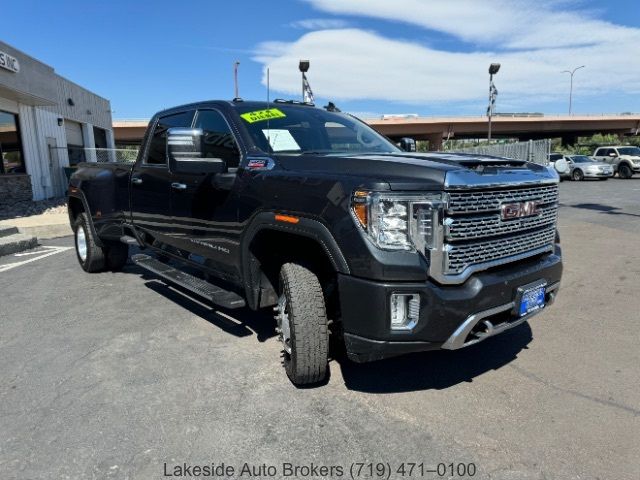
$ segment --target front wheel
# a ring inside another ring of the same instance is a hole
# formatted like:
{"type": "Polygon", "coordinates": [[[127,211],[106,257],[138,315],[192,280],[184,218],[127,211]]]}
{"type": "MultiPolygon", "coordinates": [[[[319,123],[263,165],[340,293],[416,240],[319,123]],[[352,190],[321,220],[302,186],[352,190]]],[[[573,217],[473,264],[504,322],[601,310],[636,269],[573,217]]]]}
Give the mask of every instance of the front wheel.
{"type": "Polygon", "coordinates": [[[325,302],[322,288],[317,276],[305,267],[294,263],[287,263],[282,266],[280,273],[280,295],[278,303],[276,319],[278,326],[279,338],[283,345],[285,370],[290,380],[296,385],[306,385],[321,382],[327,376],[328,358],[328,325],[325,302]]]}
{"type": "Polygon", "coordinates": [[[584,175],[582,171],[580,169],[576,169],[572,174],[572,179],[575,181],[581,181],[584,179],[584,175]]]}
{"type": "Polygon", "coordinates": [[[628,166],[628,165],[624,164],[619,166],[618,173],[619,177],[623,179],[628,179],[632,177],[633,173],[632,169],[628,166]]]}

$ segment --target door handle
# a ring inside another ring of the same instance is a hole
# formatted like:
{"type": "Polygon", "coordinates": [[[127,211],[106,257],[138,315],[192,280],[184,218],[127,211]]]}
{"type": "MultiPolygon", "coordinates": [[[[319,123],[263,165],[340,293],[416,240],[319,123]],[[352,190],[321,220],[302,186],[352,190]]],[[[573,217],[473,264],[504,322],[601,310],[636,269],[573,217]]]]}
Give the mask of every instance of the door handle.
{"type": "Polygon", "coordinates": [[[133,177],[132,179],[131,177],[131,183],[135,185],[139,185],[143,183],[143,181],[142,179],[137,177],[133,177]]]}
{"type": "Polygon", "coordinates": [[[185,190],[187,189],[187,185],[182,183],[175,182],[171,184],[171,186],[172,188],[178,190],[185,190]]]}

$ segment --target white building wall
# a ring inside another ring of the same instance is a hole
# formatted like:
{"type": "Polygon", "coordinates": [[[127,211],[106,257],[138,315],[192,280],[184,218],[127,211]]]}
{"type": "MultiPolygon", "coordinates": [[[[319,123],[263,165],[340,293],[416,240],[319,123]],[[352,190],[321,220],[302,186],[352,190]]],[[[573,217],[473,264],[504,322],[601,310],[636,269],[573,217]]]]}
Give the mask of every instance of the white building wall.
{"type": "Polygon", "coordinates": [[[58,115],[40,108],[19,104],[19,116],[21,133],[27,173],[31,176],[31,180],[34,200],[40,200],[65,193],[54,189],[55,181],[51,178],[52,173],[59,175],[62,181],[62,167],[68,166],[67,145],[63,126],[58,126],[58,115]],[[50,152],[47,143],[47,137],[54,138],[57,146],[54,153],[57,157],[57,165],[51,173],[50,163],[50,152]]]}

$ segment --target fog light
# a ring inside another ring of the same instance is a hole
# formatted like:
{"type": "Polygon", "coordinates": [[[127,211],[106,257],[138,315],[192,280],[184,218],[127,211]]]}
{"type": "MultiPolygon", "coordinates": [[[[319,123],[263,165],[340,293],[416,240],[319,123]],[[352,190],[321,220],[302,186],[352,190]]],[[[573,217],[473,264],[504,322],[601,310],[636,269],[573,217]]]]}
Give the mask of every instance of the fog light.
{"type": "Polygon", "coordinates": [[[420,298],[418,294],[399,294],[395,293],[391,295],[390,307],[391,325],[391,330],[412,330],[418,322],[420,310],[420,298]]]}

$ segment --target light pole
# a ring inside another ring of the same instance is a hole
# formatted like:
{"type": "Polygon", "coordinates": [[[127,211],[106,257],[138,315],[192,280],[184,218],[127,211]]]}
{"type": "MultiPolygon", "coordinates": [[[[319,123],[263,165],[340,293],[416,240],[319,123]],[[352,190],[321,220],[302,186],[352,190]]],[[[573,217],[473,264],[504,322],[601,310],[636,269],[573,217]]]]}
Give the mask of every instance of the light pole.
{"type": "Polygon", "coordinates": [[[234,66],[234,94],[235,92],[234,98],[239,98],[238,81],[238,67],[241,63],[239,61],[235,61],[234,66]]]}
{"type": "Polygon", "coordinates": [[[307,94],[306,79],[305,73],[309,71],[310,64],[309,60],[300,60],[299,63],[299,71],[301,72],[302,78],[302,101],[305,102],[307,94]]]}
{"type": "Polygon", "coordinates": [[[567,70],[560,72],[562,73],[566,73],[570,74],[570,87],[569,106],[569,116],[571,116],[572,112],[572,99],[573,81],[573,77],[576,71],[580,69],[585,67],[585,65],[584,65],[577,67],[570,71],[571,70],[567,70]]]}
{"type": "Polygon", "coordinates": [[[487,138],[490,142],[492,133],[492,118],[496,97],[498,93],[493,82],[493,75],[498,73],[501,65],[498,63],[491,63],[489,69],[490,80],[489,91],[489,104],[487,109],[488,123],[488,134],[487,138]]]}

